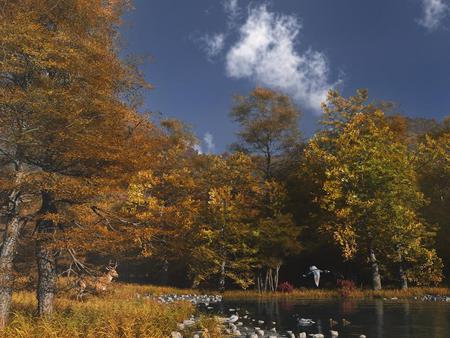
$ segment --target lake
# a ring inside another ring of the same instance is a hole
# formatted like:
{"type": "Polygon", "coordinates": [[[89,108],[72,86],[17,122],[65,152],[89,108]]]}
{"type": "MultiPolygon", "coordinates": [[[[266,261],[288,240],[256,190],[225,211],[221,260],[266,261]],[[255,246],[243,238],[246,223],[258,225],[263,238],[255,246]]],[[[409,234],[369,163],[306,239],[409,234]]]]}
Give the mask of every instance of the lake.
{"type": "Polygon", "coordinates": [[[339,332],[339,337],[358,337],[363,334],[370,338],[450,338],[450,302],[437,302],[413,300],[323,300],[294,300],[278,299],[230,300],[224,299],[221,303],[214,305],[214,308],[206,311],[213,312],[219,315],[228,316],[237,312],[244,325],[239,327],[242,333],[246,332],[245,327],[252,328],[256,326],[266,331],[275,327],[279,337],[285,335],[287,330],[291,330],[298,337],[298,332],[315,333],[323,333],[326,337],[330,337],[330,318],[340,322],[332,328],[339,332]],[[311,319],[316,323],[311,326],[307,327],[298,326],[297,318],[306,318],[311,319]],[[345,326],[341,323],[343,318],[352,323],[345,326]],[[264,320],[262,324],[257,320],[264,320]],[[244,319],[245,314],[248,318],[244,319]]]}

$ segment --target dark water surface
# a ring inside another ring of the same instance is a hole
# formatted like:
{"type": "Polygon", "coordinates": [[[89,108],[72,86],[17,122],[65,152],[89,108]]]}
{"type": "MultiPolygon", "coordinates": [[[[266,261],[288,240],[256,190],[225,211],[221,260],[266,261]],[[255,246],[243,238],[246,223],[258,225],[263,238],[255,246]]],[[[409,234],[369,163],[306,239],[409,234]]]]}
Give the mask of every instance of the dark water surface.
{"type": "Polygon", "coordinates": [[[222,303],[216,305],[212,311],[225,316],[229,316],[237,312],[240,317],[239,321],[243,321],[242,333],[246,332],[243,327],[252,328],[256,326],[266,331],[275,327],[280,337],[289,329],[298,336],[298,332],[317,333],[323,333],[326,337],[330,337],[330,317],[340,323],[332,328],[339,332],[339,337],[358,337],[363,333],[369,338],[450,338],[450,302],[435,302],[408,300],[292,300],[281,299],[231,300],[224,299],[222,303]],[[309,327],[300,327],[297,323],[296,317],[313,319],[316,323],[309,327]],[[341,322],[344,318],[352,323],[344,327],[341,322]],[[264,320],[264,324],[257,324],[258,320],[264,320]],[[243,319],[246,312],[249,318],[243,319]],[[233,308],[237,311],[228,311],[233,308]]]}

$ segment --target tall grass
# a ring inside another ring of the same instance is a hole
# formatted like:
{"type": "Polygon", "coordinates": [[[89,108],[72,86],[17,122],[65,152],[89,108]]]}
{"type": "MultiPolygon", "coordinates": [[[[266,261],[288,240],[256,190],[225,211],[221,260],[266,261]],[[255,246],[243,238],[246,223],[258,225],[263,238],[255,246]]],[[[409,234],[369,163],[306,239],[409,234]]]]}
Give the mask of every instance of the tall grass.
{"type": "MultiPolygon", "coordinates": [[[[9,325],[0,336],[9,338],[16,337],[62,338],[75,337],[94,337],[98,338],[107,337],[169,337],[171,332],[176,330],[178,323],[190,317],[196,311],[192,304],[185,302],[181,302],[170,304],[161,304],[152,299],[137,298],[135,294],[145,295],[149,294],[156,295],[167,293],[183,293],[183,290],[121,284],[113,284],[111,292],[101,297],[90,297],[83,302],[78,302],[69,294],[64,294],[55,301],[55,313],[42,319],[35,316],[36,302],[34,292],[20,292],[14,295],[13,302],[13,311],[9,325]]],[[[214,327],[209,330],[213,331],[214,327]]]]}

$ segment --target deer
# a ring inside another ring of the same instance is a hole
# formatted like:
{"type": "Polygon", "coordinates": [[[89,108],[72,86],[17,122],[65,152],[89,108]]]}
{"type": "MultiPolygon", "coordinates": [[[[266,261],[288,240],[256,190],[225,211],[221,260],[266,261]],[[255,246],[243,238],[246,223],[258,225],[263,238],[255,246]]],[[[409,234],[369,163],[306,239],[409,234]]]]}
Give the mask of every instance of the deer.
{"type": "Polygon", "coordinates": [[[112,283],[113,278],[118,278],[118,274],[116,269],[118,264],[112,265],[111,261],[106,268],[107,272],[103,275],[99,277],[87,276],[83,276],[78,279],[77,283],[78,291],[77,296],[77,300],[83,300],[83,296],[88,293],[95,294],[99,294],[106,291],[108,285],[112,283]]]}

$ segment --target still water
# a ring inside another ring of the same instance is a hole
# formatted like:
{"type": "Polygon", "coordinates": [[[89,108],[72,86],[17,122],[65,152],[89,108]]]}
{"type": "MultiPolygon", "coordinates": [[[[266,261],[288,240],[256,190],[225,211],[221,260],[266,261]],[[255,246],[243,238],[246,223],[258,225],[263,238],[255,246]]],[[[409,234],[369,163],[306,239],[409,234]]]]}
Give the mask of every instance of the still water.
{"type": "Polygon", "coordinates": [[[437,302],[398,300],[298,300],[273,299],[265,300],[258,299],[241,301],[224,299],[222,303],[218,304],[212,311],[225,316],[238,313],[240,317],[239,321],[243,321],[242,333],[246,332],[244,327],[251,329],[256,326],[267,331],[275,327],[280,338],[289,329],[298,336],[298,332],[315,333],[323,333],[326,337],[330,337],[330,317],[339,323],[332,328],[339,332],[339,337],[358,337],[363,334],[370,338],[450,338],[450,302],[437,302]],[[311,319],[316,323],[306,328],[299,326],[296,318],[306,318],[311,319]],[[343,317],[351,323],[345,326],[341,325],[343,317]],[[263,320],[263,324],[257,322],[263,320]],[[246,320],[242,317],[247,315],[246,320]]]}

